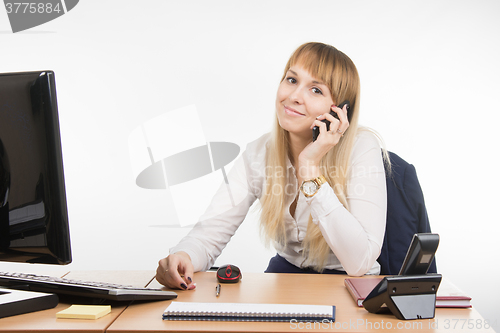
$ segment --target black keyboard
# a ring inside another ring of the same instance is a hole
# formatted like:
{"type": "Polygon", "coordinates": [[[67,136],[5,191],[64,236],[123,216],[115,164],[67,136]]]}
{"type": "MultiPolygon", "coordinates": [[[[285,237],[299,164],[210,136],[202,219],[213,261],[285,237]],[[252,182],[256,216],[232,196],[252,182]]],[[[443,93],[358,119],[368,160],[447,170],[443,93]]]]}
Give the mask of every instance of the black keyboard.
{"type": "Polygon", "coordinates": [[[177,294],[171,291],[165,291],[161,289],[145,288],[139,288],[130,286],[106,283],[74,280],[34,274],[0,272],[0,285],[8,288],[57,294],[78,296],[119,301],[146,300],[168,300],[176,298],[177,294]]]}

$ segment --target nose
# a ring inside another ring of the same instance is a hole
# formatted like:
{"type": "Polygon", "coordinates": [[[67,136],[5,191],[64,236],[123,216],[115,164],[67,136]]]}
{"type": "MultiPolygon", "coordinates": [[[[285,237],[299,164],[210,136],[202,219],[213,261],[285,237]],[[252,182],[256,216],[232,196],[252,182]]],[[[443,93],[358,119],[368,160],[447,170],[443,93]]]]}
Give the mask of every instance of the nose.
{"type": "Polygon", "coordinates": [[[299,86],[298,86],[292,91],[291,92],[289,97],[291,102],[295,104],[302,104],[303,102],[303,88],[302,88],[299,86]]]}

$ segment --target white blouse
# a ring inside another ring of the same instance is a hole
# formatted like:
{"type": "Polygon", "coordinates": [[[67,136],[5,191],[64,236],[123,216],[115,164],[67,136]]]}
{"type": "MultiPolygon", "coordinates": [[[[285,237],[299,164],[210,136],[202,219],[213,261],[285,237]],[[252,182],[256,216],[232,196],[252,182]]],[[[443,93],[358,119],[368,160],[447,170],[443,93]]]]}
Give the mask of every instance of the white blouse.
{"type": "MultiPolygon", "coordinates": [[[[326,268],[346,271],[348,275],[379,274],[380,267],[377,261],[382,245],[385,231],[387,200],[385,174],[380,144],[374,135],[367,131],[359,131],[352,153],[347,188],[347,199],[349,211],[343,206],[328,183],[323,184],[318,192],[312,198],[307,198],[299,191],[294,168],[288,160],[286,171],[289,182],[285,189],[286,195],[285,225],[287,242],[286,246],[274,245],[279,255],[298,267],[304,267],[303,247],[302,242],[305,236],[310,215],[319,228],[332,251],[328,258],[326,268]],[[294,216],[290,214],[290,206],[300,192],[294,216]]],[[[251,205],[265,193],[266,147],[270,135],[266,134],[248,145],[243,154],[236,160],[233,168],[228,174],[228,184],[223,183],[215,195],[209,207],[191,231],[174,247],[170,249],[170,253],[184,251],[190,255],[195,271],[209,270],[244,219],[251,205]]]]}

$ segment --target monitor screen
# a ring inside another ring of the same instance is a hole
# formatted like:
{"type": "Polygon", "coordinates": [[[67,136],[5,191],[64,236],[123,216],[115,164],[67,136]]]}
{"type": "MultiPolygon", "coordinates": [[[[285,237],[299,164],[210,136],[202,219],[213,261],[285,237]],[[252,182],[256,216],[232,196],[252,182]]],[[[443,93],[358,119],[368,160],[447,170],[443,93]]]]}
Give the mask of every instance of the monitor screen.
{"type": "Polygon", "coordinates": [[[71,262],[71,253],[60,135],[54,73],[49,71],[0,74],[0,261],[54,264],[67,264],[71,262]]]}

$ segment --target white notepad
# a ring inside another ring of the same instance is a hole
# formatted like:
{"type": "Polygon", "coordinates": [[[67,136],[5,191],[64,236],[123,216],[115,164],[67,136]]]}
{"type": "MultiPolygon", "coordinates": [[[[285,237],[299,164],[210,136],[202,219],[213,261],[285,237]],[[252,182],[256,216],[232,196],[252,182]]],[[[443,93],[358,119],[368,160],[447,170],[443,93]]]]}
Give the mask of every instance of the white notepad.
{"type": "Polygon", "coordinates": [[[285,304],[260,304],[238,303],[207,303],[185,302],[177,302],[173,301],[163,313],[163,320],[198,320],[221,321],[289,321],[293,319],[300,321],[335,321],[335,306],[315,305],[285,304]]]}

